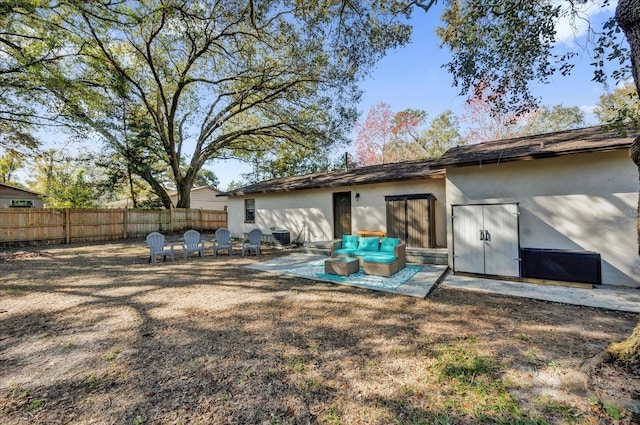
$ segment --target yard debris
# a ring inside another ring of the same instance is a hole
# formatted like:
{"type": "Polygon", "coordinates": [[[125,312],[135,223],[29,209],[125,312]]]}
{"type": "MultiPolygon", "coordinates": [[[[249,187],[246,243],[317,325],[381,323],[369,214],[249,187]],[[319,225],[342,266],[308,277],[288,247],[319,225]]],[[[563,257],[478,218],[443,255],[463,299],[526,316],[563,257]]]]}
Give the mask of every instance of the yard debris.
{"type": "Polygon", "coordinates": [[[33,250],[29,251],[20,250],[18,251],[0,252],[0,261],[16,261],[33,259],[38,258],[51,258],[53,257],[52,253],[44,251],[33,250]]]}

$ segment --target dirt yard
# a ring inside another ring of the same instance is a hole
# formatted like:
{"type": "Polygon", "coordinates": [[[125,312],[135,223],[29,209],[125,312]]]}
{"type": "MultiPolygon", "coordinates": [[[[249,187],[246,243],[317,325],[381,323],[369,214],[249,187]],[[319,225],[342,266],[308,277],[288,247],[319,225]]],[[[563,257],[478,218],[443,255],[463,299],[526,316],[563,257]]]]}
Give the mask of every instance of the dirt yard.
{"type": "Polygon", "coordinates": [[[148,265],[143,240],[121,243],[41,247],[0,250],[0,424],[435,424],[515,423],[526,424],[635,424],[625,406],[640,399],[640,379],[630,371],[608,366],[585,373],[580,367],[584,360],[631,334],[639,315],[438,288],[424,300],[245,269],[244,265],[287,253],[265,250],[261,259],[212,255],[209,243],[206,257],[183,260],[179,251],[177,261],[148,265]]]}

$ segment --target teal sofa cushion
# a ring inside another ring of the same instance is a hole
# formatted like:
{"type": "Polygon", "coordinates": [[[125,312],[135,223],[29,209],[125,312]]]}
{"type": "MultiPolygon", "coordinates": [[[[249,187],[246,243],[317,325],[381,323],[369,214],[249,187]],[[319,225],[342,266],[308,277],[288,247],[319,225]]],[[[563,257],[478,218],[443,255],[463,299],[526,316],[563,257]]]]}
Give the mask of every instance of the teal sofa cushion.
{"type": "Polygon", "coordinates": [[[356,235],[343,235],[342,238],[342,248],[345,249],[357,249],[358,247],[358,236],[356,235]]]}
{"type": "Polygon", "coordinates": [[[367,252],[371,251],[376,252],[379,250],[379,237],[359,237],[358,251],[363,251],[367,252]]]}
{"type": "Polygon", "coordinates": [[[362,260],[368,262],[383,263],[385,264],[390,263],[396,260],[397,259],[395,255],[391,255],[386,253],[380,253],[382,252],[378,253],[374,253],[366,255],[362,257],[362,260]]]}
{"type": "Polygon", "coordinates": [[[382,238],[381,243],[380,251],[383,252],[395,253],[395,246],[399,245],[400,243],[400,239],[398,238],[392,238],[384,237],[386,238],[382,238]]]}
{"type": "Polygon", "coordinates": [[[334,254],[337,255],[353,256],[357,254],[357,250],[354,248],[340,248],[334,250],[334,254]]]}

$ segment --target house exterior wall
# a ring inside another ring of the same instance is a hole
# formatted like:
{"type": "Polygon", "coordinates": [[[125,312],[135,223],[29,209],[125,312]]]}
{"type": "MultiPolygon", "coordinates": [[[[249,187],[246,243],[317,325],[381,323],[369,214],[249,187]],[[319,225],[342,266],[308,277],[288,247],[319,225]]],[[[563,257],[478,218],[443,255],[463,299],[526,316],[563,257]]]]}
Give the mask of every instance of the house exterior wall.
{"type": "Polygon", "coordinates": [[[351,191],[352,231],[365,230],[386,231],[386,206],[384,197],[388,195],[402,195],[422,193],[431,193],[438,199],[435,203],[436,241],[437,246],[446,246],[446,218],[444,177],[404,182],[394,182],[320,189],[312,189],[296,191],[241,196],[228,198],[228,217],[229,229],[234,237],[239,237],[253,228],[260,228],[265,234],[269,234],[274,230],[290,230],[292,242],[300,235],[301,241],[325,241],[333,239],[333,193],[351,191]],[[255,199],[255,223],[245,223],[245,199],[255,199]],[[357,201],[355,197],[356,193],[361,194],[357,201]]]}
{"type": "MultiPolygon", "coordinates": [[[[640,287],[640,260],[637,253],[636,230],[638,195],[638,180],[637,169],[624,150],[610,152],[573,154],[560,157],[456,168],[447,168],[446,188],[447,210],[447,222],[451,224],[451,208],[452,204],[519,202],[520,217],[519,228],[520,244],[522,248],[545,248],[595,251],[601,254],[603,284],[640,287]]],[[[448,246],[452,247],[452,228],[448,226],[448,246]]],[[[451,248],[449,254],[449,267],[453,266],[451,248]]]]}
{"type": "MultiPolygon", "coordinates": [[[[192,189],[190,207],[192,209],[198,209],[222,211],[226,210],[228,200],[226,196],[222,197],[216,197],[220,192],[214,189],[207,187],[198,188],[192,189]]],[[[132,200],[128,198],[123,200],[111,202],[107,204],[109,208],[131,208],[134,206],[132,200]]],[[[174,207],[178,201],[176,192],[169,192],[169,197],[174,207]]]]}
{"type": "Polygon", "coordinates": [[[36,194],[24,191],[8,186],[0,185],[0,208],[7,208],[12,206],[12,200],[22,201],[20,200],[28,200],[33,201],[33,207],[38,208],[44,208],[44,201],[40,198],[36,194]]]}
{"type": "MultiPolygon", "coordinates": [[[[195,209],[215,210],[224,211],[226,208],[228,201],[227,197],[215,197],[220,192],[208,187],[204,187],[202,188],[197,188],[192,190],[190,196],[190,208],[195,209]]],[[[170,196],[173,205],[177,205],[177,194],[175,194],[170,196]]]]}

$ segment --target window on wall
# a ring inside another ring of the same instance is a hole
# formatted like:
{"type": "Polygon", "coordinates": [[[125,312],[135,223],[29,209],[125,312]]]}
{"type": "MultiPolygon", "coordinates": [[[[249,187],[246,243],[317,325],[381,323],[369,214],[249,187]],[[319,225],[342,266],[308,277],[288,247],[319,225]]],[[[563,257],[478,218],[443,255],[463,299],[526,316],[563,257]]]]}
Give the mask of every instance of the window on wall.
{"type": "Polygon", "coordinates": [[[18,208],[32,208],[34,207],[33,200],[11,200],[11,207],[18,208]]]}
{"type": "Polygon", "coordinates": [[[255,223],[255,199],[245,199],[245,222],[248,223],[255,223]]]}

